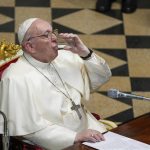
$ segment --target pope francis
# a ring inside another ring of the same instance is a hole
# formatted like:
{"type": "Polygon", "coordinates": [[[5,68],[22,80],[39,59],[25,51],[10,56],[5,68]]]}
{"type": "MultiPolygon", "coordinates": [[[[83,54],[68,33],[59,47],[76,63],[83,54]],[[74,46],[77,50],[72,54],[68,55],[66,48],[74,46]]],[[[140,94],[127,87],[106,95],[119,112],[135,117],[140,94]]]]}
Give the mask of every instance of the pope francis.
{"type": "MultiPolygon", "coordinates": [[[[18,37],[19,41],[22,46],[23,54],[16,63],[11,64],[4,72],[0,83],[0,110],[4,112],[8,119],[8,128],[10,136],[22,136],[32,142],[39,145],[48,150],[59,150],[74,144],[74,143],[86,141],[95,142],[105,140],[102,134],[106,129],[103,124],[102,124],[95,119],[81,103],[81,99],[88,100],[90,92],[97,89],[110,78],[111,74],[110,70],[105,60],[96,55],[92,50],[87,48],[81,40],[76,34],[68,33],[60,33],[59,36],[66,41],[67,45],[61,50],[58,49],[58,42],[57,37],[54,33],[50,24],[46,21],[39,18],[31,18],[24,21],[20,26],[18,32],[18,37]]],[[[0,118],[0,133],[3,133],[3,126],[2,118],[0,118]]]]}

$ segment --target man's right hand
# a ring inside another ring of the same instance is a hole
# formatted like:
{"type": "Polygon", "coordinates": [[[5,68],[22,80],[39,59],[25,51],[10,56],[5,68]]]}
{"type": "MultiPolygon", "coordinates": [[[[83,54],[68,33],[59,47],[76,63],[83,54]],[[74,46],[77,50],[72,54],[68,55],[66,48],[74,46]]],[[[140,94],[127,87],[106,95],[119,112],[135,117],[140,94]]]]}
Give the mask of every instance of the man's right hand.
{"type": "Polygon", "coordinates": [[[103,135],[103,134],[98,131],[90,129],[86,129],[88,130],[85,130],[81,132],[77,133],[76,137],[75,138],[75,142],[73,143],[84,142],[95,142],[93,143],[98,142],[106,140],[105,139],[103,135]]]}

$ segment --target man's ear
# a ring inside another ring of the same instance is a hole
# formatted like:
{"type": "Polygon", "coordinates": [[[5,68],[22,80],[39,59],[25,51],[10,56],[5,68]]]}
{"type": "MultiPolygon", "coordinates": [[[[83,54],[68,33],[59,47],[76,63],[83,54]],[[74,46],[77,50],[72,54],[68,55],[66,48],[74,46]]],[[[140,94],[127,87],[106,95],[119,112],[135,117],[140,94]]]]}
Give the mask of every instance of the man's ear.
{"type": "Polygon", "coordinates": [[[33,44],[29,41],[25,42],[23,45],[24,49],[26,49],[26,51],[32,54],[36,52],[36,51],[33,46],[33,44]]]}

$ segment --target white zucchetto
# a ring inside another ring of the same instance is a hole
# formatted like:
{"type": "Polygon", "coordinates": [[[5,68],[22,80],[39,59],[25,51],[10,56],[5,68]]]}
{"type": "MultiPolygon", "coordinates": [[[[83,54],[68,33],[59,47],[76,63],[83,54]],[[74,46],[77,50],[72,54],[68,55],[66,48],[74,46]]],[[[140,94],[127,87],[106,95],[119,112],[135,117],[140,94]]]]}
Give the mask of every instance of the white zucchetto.
{"type": "Polygon", "coordinates": [[[26,20],[19,26],[18,33],[18,39],[20,44],[21,44],[27,31],[35,20],[39,19],[37,18],[31,18],[26,20]]]}

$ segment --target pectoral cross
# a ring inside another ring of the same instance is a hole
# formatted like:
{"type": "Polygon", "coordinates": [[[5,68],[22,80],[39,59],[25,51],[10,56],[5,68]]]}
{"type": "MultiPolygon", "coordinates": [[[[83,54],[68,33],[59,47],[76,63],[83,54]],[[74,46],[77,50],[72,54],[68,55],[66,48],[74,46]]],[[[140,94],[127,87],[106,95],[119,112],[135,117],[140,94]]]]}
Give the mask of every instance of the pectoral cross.
{"type": "Polygon", "coordinates": [[[77,105],[73,102],[75,101],[72,101],[72,105],[71,109],[76,111],[76,112],[78,116],[80,120],[82,117],[81,113],[79,111],[80,105],[77,105]]]}

